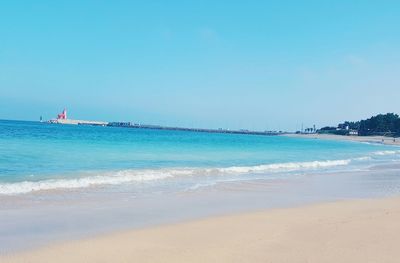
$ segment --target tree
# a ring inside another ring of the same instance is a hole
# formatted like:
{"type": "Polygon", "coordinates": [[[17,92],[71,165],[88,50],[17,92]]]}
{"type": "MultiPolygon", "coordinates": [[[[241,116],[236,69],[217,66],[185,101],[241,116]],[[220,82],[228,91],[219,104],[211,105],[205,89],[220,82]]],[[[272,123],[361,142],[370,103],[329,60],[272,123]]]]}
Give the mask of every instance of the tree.
{"type": "Polygon", "coordinates": [[[373,135],[389,133],[393,133],[400,132],[399,126],[400,122],[399,123],[400,120],[398,115],[393,113],[388,113],[384,115],[380,114],[372,117],[366,120],[364,120],[360,121],[359,130],[358,128],[359,135],[363,136],[368,135],[373,135]]]}

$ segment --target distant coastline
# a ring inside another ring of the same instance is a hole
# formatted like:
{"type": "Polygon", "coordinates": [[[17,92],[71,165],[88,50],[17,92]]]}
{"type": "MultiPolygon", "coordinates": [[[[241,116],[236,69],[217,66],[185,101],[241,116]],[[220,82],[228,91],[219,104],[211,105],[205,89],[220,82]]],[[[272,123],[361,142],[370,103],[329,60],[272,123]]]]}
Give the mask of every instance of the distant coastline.
{"type": "Polygon", "coordinates": [[[352,136],[346,135],[324,134],[319,134],[315,133],[311,134],[300,134],[286,133],[281,135],[286,136],[300,138],[320,139],[329,140],[339,140],[352,141],[370,143],[382,144],[389,145],[393,145],[400,146],[400,138],[395,138],[383,136],[352,136]]]}

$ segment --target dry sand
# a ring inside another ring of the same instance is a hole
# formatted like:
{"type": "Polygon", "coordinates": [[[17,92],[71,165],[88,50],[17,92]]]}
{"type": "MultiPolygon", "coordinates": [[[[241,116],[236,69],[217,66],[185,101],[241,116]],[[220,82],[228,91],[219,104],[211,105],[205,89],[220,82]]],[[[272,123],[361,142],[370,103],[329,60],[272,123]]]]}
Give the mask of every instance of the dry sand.
{"type": "Polygon", "coordinates": [[[400,138],[396,138],[381,136],[346,136],[342,135],[326,134],[286,134],[282,136],[294,137],[305,138],[320,139],[341,140],[357,141],[360,142],[379,143],[389,145],[399,145],[400,147],[400,138]]]}
{"type": "Polygon", "coordinates": [[[92,238],[51,245],[47,247],[6,257],[0,258],[0,262],[164,262],[312,262],[358,262],[362,263],[375,262],[400,262],[400,197],[386,199],[343,201],[295,208],[281,209],[212,218],[139,230],[133,230],[92,238]]]}

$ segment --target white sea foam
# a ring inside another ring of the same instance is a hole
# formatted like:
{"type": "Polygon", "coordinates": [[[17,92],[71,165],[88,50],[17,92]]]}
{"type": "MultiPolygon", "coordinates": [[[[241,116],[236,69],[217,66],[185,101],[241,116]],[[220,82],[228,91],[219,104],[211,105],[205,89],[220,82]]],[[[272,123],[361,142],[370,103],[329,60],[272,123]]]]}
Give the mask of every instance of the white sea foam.
{"type": "Polygon", "coordinates": [[[36,181],[27,181],[12,183],[6,183],[0,184],[0,194],[5,195],[10,195],[21,194],[45,190],[72,189],[92,187],[106,185],[119,185],[124,184],[163,180],[176,177],[194,176],[239,175],[251,173],[283,172],[290,171],[325,168],[337,166],[344,166],[350,164],[351,158],[344,160],[333,160],[305,162],[297,162],[281,163],[251,166],[238,166],[223,168],[178,168],[172,169],[166,168],[162,169],[132,170],[126,170],[115,172],[104,172],[100,174],[81,177],[77,178],[51,179],[36,181]]]}
{"type": "Polygon", "coordinates": [[[363,161],[370,160],[373,158],[370,156],[366,156],[357,158],[353,159],[356,161],[363,161]]]}
{"type": "Polygon", "coordinates": [[[29,193],[30,192],[44,190],[67,189],[73,189],[104,185],[117,185],[127,183],[151,181],[163,179],[174,176],[174,171],[167,173],[155,170],[142,170],[140,171],[128,170],[116,172],[115,174],[107,173],[102,175],[90,176],[80,178],[60,179],[51,179],[39,181],[26,181],[15,183],[6,183],[0,184],[0,194],[10,195],[15,194],[29,193]]]}
{"type": "Polygon", "coordinates": [[[217,184],[217,182],[210,182],[206,183],[198,183],[188,188],[187,191],[191,191],[200,189],[201,188],[213,186],[217,184]]]}
{"type": "Polygon", "coordinates": [[[385,151],[378,151],[373,153],[376,155],[382,155],[380,156],[386,155],[390,155],[399,154],[400,152],[400,150],[387,150],[385,151]]]}
{"type": "Polygon", "coordinates": [[[249,166],[222,168],[218,169],[222,172],[231,173],[252,173],[257,172],[280,171],[292,171],[304,169],[312,169],[345,165],[347,165],[352,161],[349,159],[345,160],[333,160],[323,161],[301,162],[281,163],[253,166],[249,166]]]}

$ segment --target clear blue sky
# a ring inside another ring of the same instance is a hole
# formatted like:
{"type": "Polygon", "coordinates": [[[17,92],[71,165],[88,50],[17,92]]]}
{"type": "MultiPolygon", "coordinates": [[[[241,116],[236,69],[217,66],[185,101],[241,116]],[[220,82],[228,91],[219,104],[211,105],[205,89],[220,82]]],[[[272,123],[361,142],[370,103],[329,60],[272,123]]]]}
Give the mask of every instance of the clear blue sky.
{"type": "Polygon", "coordinates": [[[66,106],[71,118],[105,120],[123,120],[145,123],[199,127],[297,130],[303,122],[305,126],[335,124],[340,121],[364,118],[377,113],[400,112],[400,1],[195,1],[62,1],[13,1],[0,2],[0,119],[21,119],[36,120],[41,116],[51,119],[66,106]]]}

